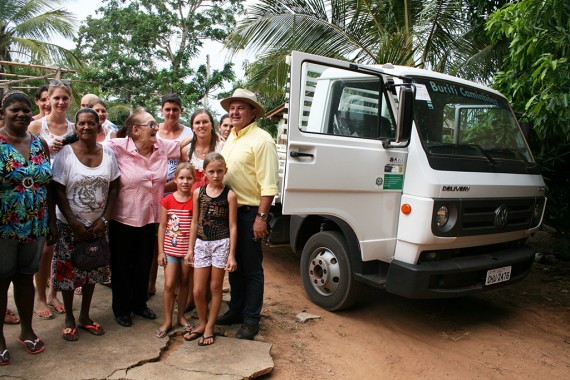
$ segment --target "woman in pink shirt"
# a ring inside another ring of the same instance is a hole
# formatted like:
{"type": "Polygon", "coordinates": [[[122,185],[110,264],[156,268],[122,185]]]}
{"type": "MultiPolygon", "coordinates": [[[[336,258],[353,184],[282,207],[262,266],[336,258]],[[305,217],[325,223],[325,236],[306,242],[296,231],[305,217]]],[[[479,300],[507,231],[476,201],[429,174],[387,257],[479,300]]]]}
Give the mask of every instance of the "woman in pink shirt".
{"type": "Polygon", "coordinates": [[[146,304],[150,269],[156,237],[156,225],[160,219],[160,201],[163,197],[168,160],[180,160],[180,141],[157,139],[158,125],[152,115],[142,108],[138,108],[125,121],[127,137],[108,140],[108,144],[113,150],[117,159],[120,173],[118,197],[109,226],[109,239],[111,251],[111,270],[113,274],[112,287],[112,307],[117,323],[127,328],[132,325],[131,312],[147,319],[155,319],[156,315],[146,304]]]}

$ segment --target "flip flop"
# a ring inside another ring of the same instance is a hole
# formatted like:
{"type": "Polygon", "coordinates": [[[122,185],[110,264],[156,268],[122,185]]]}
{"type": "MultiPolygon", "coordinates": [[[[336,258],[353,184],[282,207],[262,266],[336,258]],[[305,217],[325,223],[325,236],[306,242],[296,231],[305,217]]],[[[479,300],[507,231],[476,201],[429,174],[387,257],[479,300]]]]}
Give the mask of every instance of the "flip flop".
{"type": "Polygon", "coordinates": [[[203,336],[203,333],[201,332],[191,331],[193,332],[185,333],[183,337],[185,341],[192,341],[197,339],[203,336]]]}
{"type": "Polygon", "coordinates": [[[190,323],[186,323],[184,324],[179,324],[183,329],[184,331],[189,333],[192,332],[193,328],[193,327],[190,323]]]}
{"type": "Polygon", "coordinates": [[[44,351],[45,347],[45,346],[44,342],[39,338],[34,339],[36,340],[23,340],[19,338],[16,341],[23,345],[26,351],[31,354],[38,354],[44,351]]]}
{"type": "Polygon", "coordinates": [[[76,341],[80,338],[79,337],[77,333],[77,328],[73,328],[65,327],[67,328],[62,328],[62,336],[64,340],[69,341],[76,341]]]}
{"type": "Polygon", "coordinates": [[[44,320],[50,320],[54,318],[54,317],[50,309],[42,311],[37,311],[39,310],[35,309],[34,310],[38,318],[44,320]]]}
{"type": "Polygon", "coordinates": [[[16,315],[14,312],[9,309],[6,309],[5,317],[4,318],[4,322],[5,324],[14,325],[20,324],[20,320],[16,315]]]}
{"type": "Polygon", "coordinates": [[[161,328],[158,328],[155,332],[155,336],[158,338],[165,338],[167,335],[168,337],[168,332],[172,329],[170,328],[169,328],[165,330],[161,328]]]}
{"type": "Polygon", "coordinates": [[[91,323],[93,324],[81,325],[81,324],[77,326],[77,327],[87,331],[93,335],[99,336],[104,334],[105,332],[101,325],[95,322],[91,323]]]}
{"type": "Polygon", "coordinates": [[[7,349],[6,349],[1,353],[0,354],[0,366],[2,366],[10,364],[10,357],[9,353],[7,349]]]}
{"type": "Polygon", "coordinates": [[[65,309],[64,305],[56,305],[51,304],[47,305],[49,306],[56,312],[60,314],[65,314],[65,309]]]}
{"type": "Polygon", "coordinates": [[[202,336],[199,341],[198,344],[198,346],[207,346],[211,345],[215,343],[215,335],[210,335],[212,336],[202,336]],[[205,343],[206,340],[211,340],[211,342],[209,343],[205,343]]]}

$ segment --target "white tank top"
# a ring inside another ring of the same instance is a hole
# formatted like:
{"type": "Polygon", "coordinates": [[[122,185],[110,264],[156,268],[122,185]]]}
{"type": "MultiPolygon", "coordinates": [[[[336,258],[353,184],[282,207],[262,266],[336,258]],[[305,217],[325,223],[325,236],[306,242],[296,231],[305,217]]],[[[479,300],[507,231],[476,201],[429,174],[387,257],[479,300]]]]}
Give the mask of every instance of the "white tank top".
{"type": "Polygon", "coordinates": [[[39,136],[43,138],[49,146],[50,150],[50,159],[52,163],[54,159],[58,152],[52,152],[51,148],[55,139],[55,138],[59,138],[63,137],[68,134],[74,132],[74,124],[67,120],[67,128],[66,132],[62,135],[56,135],[51,132],[48,126],[47,121],[47,116],[45,116],[39,120],[41,120],[41,130],[39,136]]]}

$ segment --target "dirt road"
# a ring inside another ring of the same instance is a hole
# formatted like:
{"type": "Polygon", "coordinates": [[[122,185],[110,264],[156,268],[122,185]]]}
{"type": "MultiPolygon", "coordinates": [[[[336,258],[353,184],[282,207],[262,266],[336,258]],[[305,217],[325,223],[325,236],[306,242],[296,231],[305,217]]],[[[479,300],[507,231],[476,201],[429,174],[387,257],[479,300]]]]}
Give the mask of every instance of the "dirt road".
{"type": "Polygon", "coordinates": [[[570,379],[570,264],[556,266],[536,264],[528,278],[513,286],[482,294],[458,299],[436,300],[409,300],[372,288],[366,288],[361,296],[362,301],[348,311],[330,313],[314,305],[305,294],[299,274],[299,256],[287,248],[266,248],[265,253],[265,269],[266,287],[262,333],[264,340],[273,344],[272,355],[275,361],[275,370],[266,378],[277,379],[463,379],[570,379]],[[304,310],[322,318],[302,324],[294,321],[296,314],[304,310]]]}

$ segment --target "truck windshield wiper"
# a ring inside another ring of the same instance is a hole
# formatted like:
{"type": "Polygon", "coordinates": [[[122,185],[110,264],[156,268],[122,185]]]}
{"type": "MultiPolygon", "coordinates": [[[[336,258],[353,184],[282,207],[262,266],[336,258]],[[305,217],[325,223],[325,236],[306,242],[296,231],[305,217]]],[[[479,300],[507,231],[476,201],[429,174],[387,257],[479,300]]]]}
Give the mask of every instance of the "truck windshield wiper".
{"type": "Polygon", "coordinates": [[[437,144],[435,145],[431,145],[427,147],[430,148],[446,147],[453,148],[476,148],[489,162],[491,167],[495,167],[497,163],[495,159],[484,149],[480,146],[476,144],[437,144]]]}
{"type": "Polygon", "coordinates": [[[521,153],[519,149],[511,148],[498,148],[496,149],[491,149],[490,151],[502,153],[514,153],[516,157],[517,156],[519,160],[518,161],[526,165],[527,167],[528,168],[532,168],[536,166],[536,162],[530,161],[527,160],[525,156],[521,153]]]}

